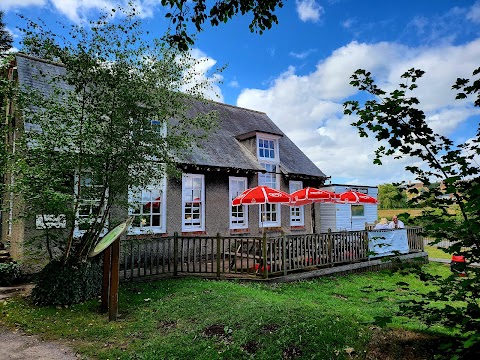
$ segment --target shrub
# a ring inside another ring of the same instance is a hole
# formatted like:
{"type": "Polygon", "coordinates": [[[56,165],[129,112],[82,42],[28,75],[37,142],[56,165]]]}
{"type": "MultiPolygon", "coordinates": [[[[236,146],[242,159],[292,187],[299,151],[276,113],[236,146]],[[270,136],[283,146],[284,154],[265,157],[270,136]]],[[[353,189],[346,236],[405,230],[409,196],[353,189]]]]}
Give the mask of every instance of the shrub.
{"type": "Polygon", "coordinates": [[[86,261],[82,262],[72,261],[65,263],[61,260],[53,260],[38,274],[35,283],[37,284],[32,291],[32,299],[34,303],[41,305],[64,305],[77,303],[94,298],[100,294],[102,279],[102,268],[97,262],[91,261],[86,261]]]}
{"type": "Polygon", "coordinates": [[[11,262],[7,263],[0,263],[0,286],[8,286],[16,284],[21,282],[24,278],[22,270],[20,265],[15,262],[11,262]]]}

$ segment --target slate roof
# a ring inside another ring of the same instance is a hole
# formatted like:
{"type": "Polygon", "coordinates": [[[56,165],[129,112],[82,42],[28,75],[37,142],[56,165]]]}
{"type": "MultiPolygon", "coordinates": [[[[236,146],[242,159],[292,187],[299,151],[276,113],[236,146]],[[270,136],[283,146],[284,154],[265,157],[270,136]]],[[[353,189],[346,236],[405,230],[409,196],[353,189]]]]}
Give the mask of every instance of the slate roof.
{"type": "Polygon", "coordinates": [[[325,178],[326,176],[276,125],[265,113],[216,102],[210,101],[194,103],[192,111],[196,113],[216,111],[219,124],[218,130],[208,136],[208,140],[203,142],[201,147],[185,157],[186,162],[198,165],[250,170],[264,170],[253,153],[243,145],[240,140],[244,135],[259,132],[278,135],[280,163],[280,172],[293,176],[304,176],[325,178]]]}
{"type": "MultiPolygon", "coordinates": [[[[35,58],[22,54],[17,54],[16,59],[17,71],[19,84],[41,90],[46,94],[50,94],[53,87],[49,82],[53,78],[63,76],[66,72],[65,67],[51,62],[35,58]]],[[[70,89],[71,87],[64,83],[56,83],[55,86],[58,86],[64,89],[70,89]]]]}
{"type": "MultiPolygon", "coordinates": [[[[325,178],[326,176],[275,124],[265,113],[211,101],[195,102],[192,106],[192,113],[216,111],[218,116],[219,127],[198,147],[184,156],[181,163],[205,167],[224,168],[258,172],[264,170],[253,153],[239,140],[242,136],[251,133],[262,132],[279,136],[280,171],[291,176],[304,176],[318,178],[325,178]]],[[[47,93],[51,92],[51,86],[46,79],[56,75],[61,75],[65,73],[65,68],[61,65],[17,53],[16,58],[19,83],[23,85],[28,85],[47,93]]],[[[56,84],[68,90],[68,84],[56,84]]]]}

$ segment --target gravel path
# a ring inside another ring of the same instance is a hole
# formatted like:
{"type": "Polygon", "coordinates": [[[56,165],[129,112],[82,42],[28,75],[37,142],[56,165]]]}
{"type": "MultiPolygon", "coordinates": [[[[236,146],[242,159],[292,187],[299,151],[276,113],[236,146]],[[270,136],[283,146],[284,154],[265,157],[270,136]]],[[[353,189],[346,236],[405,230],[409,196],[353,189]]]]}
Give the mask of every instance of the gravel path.
{"type": "MultiPolygon", "coordinates": [[[[55,360],[77,360],[82,358],[67,346],[57,342],[43,341],[37,336],[33,335],[28,335],[19,331],[12,331],[4,327],[0,326],[0,359],[3,360],[55,360]]],[[[28,295],[33,287],[31,284],[25,284],[12,287],[0,287],[0,302],[4,301],[13,296],[23,296],[28,295]]]]}
{"type": "Polygon", "coordinates": [[[80,359],[80,356],[76,355],[71,349],[66,346],[59,343],[43,341],[36,336],[32,335],[28,335],[18,332],[14,332],[0,327],[0,359],[5,360],[22,360],[26,359],[33,360],[76,360],[80,359]]]}

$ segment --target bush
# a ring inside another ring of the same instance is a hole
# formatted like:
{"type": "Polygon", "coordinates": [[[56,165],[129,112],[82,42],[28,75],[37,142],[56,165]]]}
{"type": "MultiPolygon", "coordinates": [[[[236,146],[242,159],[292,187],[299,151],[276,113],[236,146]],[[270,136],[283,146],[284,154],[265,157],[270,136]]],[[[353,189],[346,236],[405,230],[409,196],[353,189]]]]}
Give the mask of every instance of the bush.
{"type": "Polygon", "coordinates": [[[102,268],[97,262],[91,261],[79,262],[71,260],[65,264],[62,260],[53,260],[38,274],[35,283],[37,284],[32,291],[32,299],[34,303],[41,305],[64,305],[77,303],[94,298],[100,294],[102,281],[102,268]]]}
{"type": "Polygon", "coordinates": [[[8,263],[0,263],[0,286],[8,286],[20,283],[24,278],[22,270],[20,265],[15,262],[10,262],[8,263]]]}

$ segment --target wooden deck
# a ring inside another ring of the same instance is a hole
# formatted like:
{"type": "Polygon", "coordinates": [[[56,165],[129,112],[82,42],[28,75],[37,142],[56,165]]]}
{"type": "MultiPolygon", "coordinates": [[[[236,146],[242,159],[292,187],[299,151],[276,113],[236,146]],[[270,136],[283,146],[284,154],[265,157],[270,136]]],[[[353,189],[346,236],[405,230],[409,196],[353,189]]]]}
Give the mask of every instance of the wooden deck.
{"type": "MultiPolygon", "coordinates": [[[[368,244],[368,231],[353,231],[351,232],[330,232],[323,234],[291,235],[267,238],[266,236],[261,237],[192,237],[178,236],[163,238],[128,240],[122,241],[120,273],[122,280],[139,280],[145,278],[156,278],[178,276],[200,276],[210,278],[255,279],[268,279],[289,276],[294,279],[300,273],[322,273],[325,269],[338,268],[334,272],[346,271],[345,266],[350,266],[353,272],[379,266],[376,262],[369,261],[368,244]]],[[[414,257],[427,257],[423,251],[423,241],[420,228],[410,228],[407,232],[410,251],[414,257]]]]}

